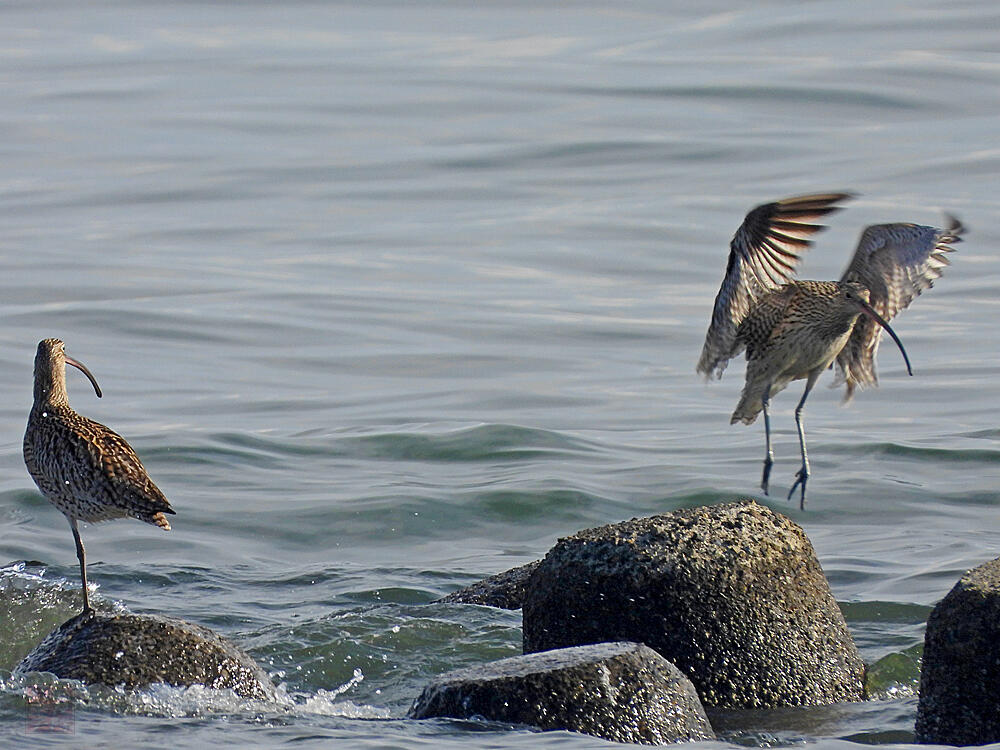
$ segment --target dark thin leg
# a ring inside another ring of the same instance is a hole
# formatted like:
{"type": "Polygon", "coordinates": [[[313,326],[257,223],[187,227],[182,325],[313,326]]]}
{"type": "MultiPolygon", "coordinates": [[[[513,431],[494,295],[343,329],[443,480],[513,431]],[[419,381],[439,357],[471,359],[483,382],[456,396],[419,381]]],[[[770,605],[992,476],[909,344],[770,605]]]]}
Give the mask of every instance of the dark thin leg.
{"type": "Polygon", "coordinates": [[[762,399],[765,431],[766,448],[765,457],[763,463],[763,470],[761,488],[766,496],[768,493],[769,477],[773,463],[773,454],[771,442],[771,437],[769,411],[769,396],[770,386],[768,385],[765,389],[762,399]]]}
{"type": "Polygon", "coordinates": [[[796,489],[800,487],[800,509],[805,510],[806,485],[809,475],[809,467],[802,415],[805,402],[820,373],[814,370],[808,377],[804,392],[795,410],[795,416],[802,459],[802,466],[796,475],[797,479],[792,486],[787,499],[790,500],[796,489]]]}
{"type": "Polygon", "coordinates": [[[86,570],[86,558],[84,546],[78,528],[77,520],[74,518],[69,518],[69,522],[73,533],[76,546],[77,556],[80,564],[81,576],[83,588],[83,613],[90,611],[88,586],[86,570]]]}

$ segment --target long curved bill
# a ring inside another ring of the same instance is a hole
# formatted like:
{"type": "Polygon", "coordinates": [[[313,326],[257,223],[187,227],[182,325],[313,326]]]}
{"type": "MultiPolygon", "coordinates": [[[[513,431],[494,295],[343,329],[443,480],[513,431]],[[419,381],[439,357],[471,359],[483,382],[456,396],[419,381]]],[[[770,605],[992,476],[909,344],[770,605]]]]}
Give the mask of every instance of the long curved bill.
{"type": "Polygon", "coordinates": [[[897,345],[901,352],[905,362],[909,376],[913,375],[911,365],[904,347],[901,341],[885,319],[876,312],[870,305],[859,299],[858,301],[861,305],[865,314],[866,314],[881,326],[891,337],[897,345]]]}
{"type": "Polygon", "coordinates": [[[102,398],[102,392],[95,378],[89,370],[88,368],[78,361],[68,356],[65,356],[65,362],[79,369],[85,374],[92,384],[95,390],[95,392],[98,398],[102,398]]]}

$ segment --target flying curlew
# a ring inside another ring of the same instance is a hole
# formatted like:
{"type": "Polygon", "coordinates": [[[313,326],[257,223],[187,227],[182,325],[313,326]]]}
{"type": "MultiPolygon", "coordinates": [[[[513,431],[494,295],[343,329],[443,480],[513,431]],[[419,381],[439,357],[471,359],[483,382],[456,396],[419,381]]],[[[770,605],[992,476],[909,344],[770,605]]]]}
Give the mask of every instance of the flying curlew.
{"type": "Polygon", "coordinates": [[[66,363],[80,369],[90,380],[98,397],[103,396],[96,380],[84,365],[66,355],[63,341],[52,338],[39,342],[34,363],[34,401],[23,442],[23,455],[28,470],[43,495],[67,517],[74,536],[83,589],[83,612],[90,611],[85,552],[78,528],[78,521],[95,522],[130,516],[170,531],[170,525],[164,514],[175,513],[162,493],[148,476],[138,456],[122,437],[107,427],[80,415],[70,407],[66,389],[66,363]]]}
{"type": "Polygon", "coordinates": [[[795,197],[759,206],[750,211],[732,239],[726,273],[716,300],[697,371],[706,376],[721,377],[729,360],[745,349],[747,362],[745,386],[730,423],[752,424],[763,410],[766,445],[761,487],[766,495],[773,460],[769,412],[770,399],[794,380],[806,379],[804,392],[795,411],[802,463],[787,499],[800,489],[800,507],[804,509],[809,468],[802,418],[803,404],[821,373],[836,364],[836,385],[846,385],[845,402],[850,400],[858,387],[878,385],[874,360],[883,327],[898,345],[911,375],[910,363],[901,342],[887,322],[930,286],[950,262],[947,256],[966,228],[951,215],[946,229],[902,223],[869,226],[863,231],[853,258],[839,281],[823,282],[795,280],[795,272],[803,254],[812,244],[809,237],[826,227],[813,222],[841,208],[840,203],[854,196],[849,193],[829,193],[795,197]]]}

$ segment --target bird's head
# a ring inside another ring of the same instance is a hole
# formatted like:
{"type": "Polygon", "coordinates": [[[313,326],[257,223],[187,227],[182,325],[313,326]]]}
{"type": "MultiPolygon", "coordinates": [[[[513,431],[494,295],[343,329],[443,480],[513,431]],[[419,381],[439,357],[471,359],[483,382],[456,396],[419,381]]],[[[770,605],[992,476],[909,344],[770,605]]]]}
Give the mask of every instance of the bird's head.
{"type": "Polygon", "coordinates": [[[55,401],[67,402],[66,387],[65,365],[69,364],[81,370],[88,378],[92,384],[98,397],[103,395],[95,378],[86,366],[65,354],[65,343],[56,337],[39,341],[34,364],[34,394],[36,402],[55,401]]]}
{"type": "Polygon", "coordinates": [[[841,286],[841,293],[846,304],[852,309],[856,309],[858,313],[866,316],[874,321],[886,331],[898,346],[904,359],[909,375],[913,375],[911,366],[903,344],[886,319],[875,310],[870,304],[870,290],[858,281],[846,281],[841,286]]]}
{"type": "Polygon", "coordinates": [[[842,297],[848,305],[857,309],[859,313],[865,313],[871,309],[870,304],[870,292],[868,288],[859,282],[855,281],[849,281],[842,284],[841,291],[842,297]]]}

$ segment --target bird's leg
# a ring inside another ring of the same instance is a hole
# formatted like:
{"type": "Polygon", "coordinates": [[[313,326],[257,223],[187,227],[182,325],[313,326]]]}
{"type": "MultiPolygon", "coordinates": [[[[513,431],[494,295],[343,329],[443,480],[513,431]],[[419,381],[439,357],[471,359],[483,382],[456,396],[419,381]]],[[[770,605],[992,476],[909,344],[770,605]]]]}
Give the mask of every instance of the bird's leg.
{"type": "Polygon", "coordinates": [[[69,518],[69,522],[73,533],[76,546],[77,555],[80,565],[81,575],[83,590],[83,613],[90,611],[88,586],[86,570],[86,558],[84,546],[78,528],[78,524],[76,518],[69,518]]]}
{"type": "Polygon", "coordinates": [[[769,477],[773,463],[773,454],[771,442],[771,437],[769,411],[769,401],[770,385],[768,384],[765,388],[762,398],[765,432],[766,449],[763,464],[763,468],[761,488],[766,496],[768,493],[769,477]]]}
{"type": "Polygon", "coordinates": [[[787,500],[790,500],[796,489],[800,487],[800,509],[804,510],[805,505],[806,485],[809,475],[809,466],[802,417],[802,413],[806,399],[820,374],[820,370],[814,370],[809,374],[802,397],[795,410],[795,417],[799,440],[802,459],[802,465],[796,476],[796,480],[789,492],[787,500]]]}

